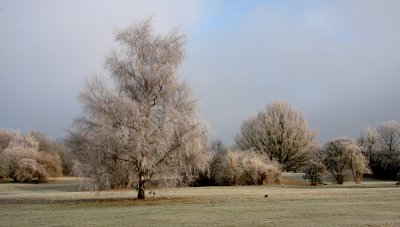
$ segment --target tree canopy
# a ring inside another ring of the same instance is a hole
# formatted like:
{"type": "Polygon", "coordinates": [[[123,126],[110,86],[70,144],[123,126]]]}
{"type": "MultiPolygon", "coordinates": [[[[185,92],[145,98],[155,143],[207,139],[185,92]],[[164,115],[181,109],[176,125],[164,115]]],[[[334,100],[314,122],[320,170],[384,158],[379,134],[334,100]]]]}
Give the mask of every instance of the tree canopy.
{"type": "Polygon", "coordinates": [[[278,161],[282,166],[283,170],[288,171],[294,171],[298,170],[306,164],[309,159],[309,155],[315,143],[314,139],[316,135],[314,131],[310,129],[303,115],[283,101],[278,101],[267,105],[264,110],[259,111],[255,117],[251,117],[243,122],[239,133],[236,138],[236,144],[243,150],[252,150],[263,153],[272,160],[278,161]]]}
{"type": "Polygon", "coordinates": [[[119,46],[108,55],[106,61],[106,66],[111,76],[111,84],[105,79],[98,77],[88,80],[84,90],[79,97],[84,109],[84,116],[76,120],[75,129],[71,134],[70,138],[79,152],[80,161],[75,168],[81,175],[93,178],[92,185],[94,189],[120,188],[138,188],[138,199],[145,199],[145,183],[151,180],[159,182],[174,184],[181,182],[189,181],[193,173],[206,167],[209,156],[205,146],[207,142],[207,126],[199,117],[197,109],[197,103],[193,98],[189,86],[176,74],[184,56],[184,37],[173,30],[167,34],[153,35],[151,20],[147,19],[127,28],[119,30],[116,34],[115,39],[119,46]]]}

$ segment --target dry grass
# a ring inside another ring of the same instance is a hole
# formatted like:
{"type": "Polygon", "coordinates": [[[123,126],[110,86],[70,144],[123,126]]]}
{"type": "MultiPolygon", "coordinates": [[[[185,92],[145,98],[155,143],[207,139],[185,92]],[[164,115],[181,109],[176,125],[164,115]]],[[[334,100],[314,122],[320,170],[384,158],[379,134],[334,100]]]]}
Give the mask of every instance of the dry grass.
{"type": "Polygon", "coordinates": [[[156,195],[148,195],[147,201],[138,201],[134,199],[136,193],[131,191],[110,191],[99,193],[77,191],[79,179],[73,178],[60,178],[48,184],[40,185],[0,184],[0,212],[3,216],[0,220],[0,226],[110,226],[124,226],[128,225],[139,226],[228,226],[333,226],[400,226],[400,187],[394,186],[394,182],[379,181],[370,181],[360,185],[350,183],[342,186],[334,185],[329,185],[321,187],[312,187],[305,184],[297,175],[286,175],[284,181],[285,185],[277,186],[216,187],[183,188],[167,190],[155,189],[156,195]]]}

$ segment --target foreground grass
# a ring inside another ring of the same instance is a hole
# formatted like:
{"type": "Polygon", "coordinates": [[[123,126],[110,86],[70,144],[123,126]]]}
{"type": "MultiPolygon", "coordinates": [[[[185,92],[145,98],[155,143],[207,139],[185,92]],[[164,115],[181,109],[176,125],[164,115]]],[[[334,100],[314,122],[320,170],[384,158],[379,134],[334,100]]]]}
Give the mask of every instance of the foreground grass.
{"type": "Polygon", "coordinates": [[[359,186],[352,184],[337,186],[313,187],[302,185],[230,187],[181,188],[172,190],[154,190],[156,195],[148,196],[147,201],[135,201],[136,192],[119,192],[111,191],[98,194],[90,192],[77,192],[76,179],[68,178],[43,185],[0,184],[0,226],[86,226],[91,225],[102,226],[124,226],[128,225],[139,226],[238,226],[270,226],[274,225],[285,226],[376,226],[400,226],[400,187],[393,186],[392,182],[368,182],[359,186]]]}

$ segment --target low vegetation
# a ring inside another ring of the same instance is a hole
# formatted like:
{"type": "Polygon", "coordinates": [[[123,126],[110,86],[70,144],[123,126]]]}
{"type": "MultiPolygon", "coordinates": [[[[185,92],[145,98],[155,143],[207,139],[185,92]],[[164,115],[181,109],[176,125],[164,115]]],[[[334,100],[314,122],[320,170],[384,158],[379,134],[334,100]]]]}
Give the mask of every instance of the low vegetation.
{"type": "Polygon", "coordinates": [[[222,157],[218,163],[215,163],[216,166],[214,175],[216,179],[215,180],[218,185],[251,185],[274,184],[279,183],[279,179],[281,174],[281,168],[279,164],[275,161],[271,161],[267,159],[262,155],[250,151],[246,152],[242,151],[232,151],[228,150],[222,157]]]}
{"type": "Polygon", "coordinates": [[[15,175],[15,179],[17,182],[26,183],[44,183],[48,182],[48,174],[45,168],[34,160],[35,159],[28,159],[24,158],[24,159],[19,160],[17,164],[17,169],[15,175]]]}
{"type": "Polygon", "coordinates": [[[322,185],[324,182],[326,174],[327,176],[327,171],[324,163],[320,161],[310,161],[310,162],[304,170],[305,174],[304,175],[304,179],[308,179],[313,186],[320,185],[322,185]]]}
{"type": "Polygon", "coordinates": [[[40,183],[47,182],[47,177],[57,177],[63,175],[63,164],[60,156],[63,155],[65,160],[66,154],[66,148],[46,138],[42,134],[35,132],[31,132],[21,135],[18,131],[0,130],[0,139],[1,143],[0,156],[0,178],[10,178],[17,182],[25,183],[28,182],[33,182],[40,183]],[[43,146],[44,142],[49,146],[43,146]]]}

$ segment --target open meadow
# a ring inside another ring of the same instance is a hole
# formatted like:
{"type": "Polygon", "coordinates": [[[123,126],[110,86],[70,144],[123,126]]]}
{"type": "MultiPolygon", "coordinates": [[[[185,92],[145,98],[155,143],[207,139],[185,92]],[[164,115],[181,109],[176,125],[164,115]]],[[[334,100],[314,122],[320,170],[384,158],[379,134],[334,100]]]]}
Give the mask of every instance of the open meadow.
{"type": "Polygon", "coordinates": [[[146,193],[147,198],[144,202],[135,200],[136,191],[110,191],[99,193],[79,191],[79,178],[58,178],[47,184],[22,184],[4,183],[0,184],[0,226],[111,226],[222,226],[357,226],[400,226],[400,187],[394,185],[394,182],[380,181],[367,181],[359,185],[348,183],[341,186],[335,185],[327,185],[319,187],[308,186],[305,181],[296,176],[286,175],[283,180],[283,184],[278,186],[245,186],[223,187],[198,187],[170,189],[149,189],[146,193]],[[149,191],[155,191],[155,195],[148,195],[149,191]]]}

